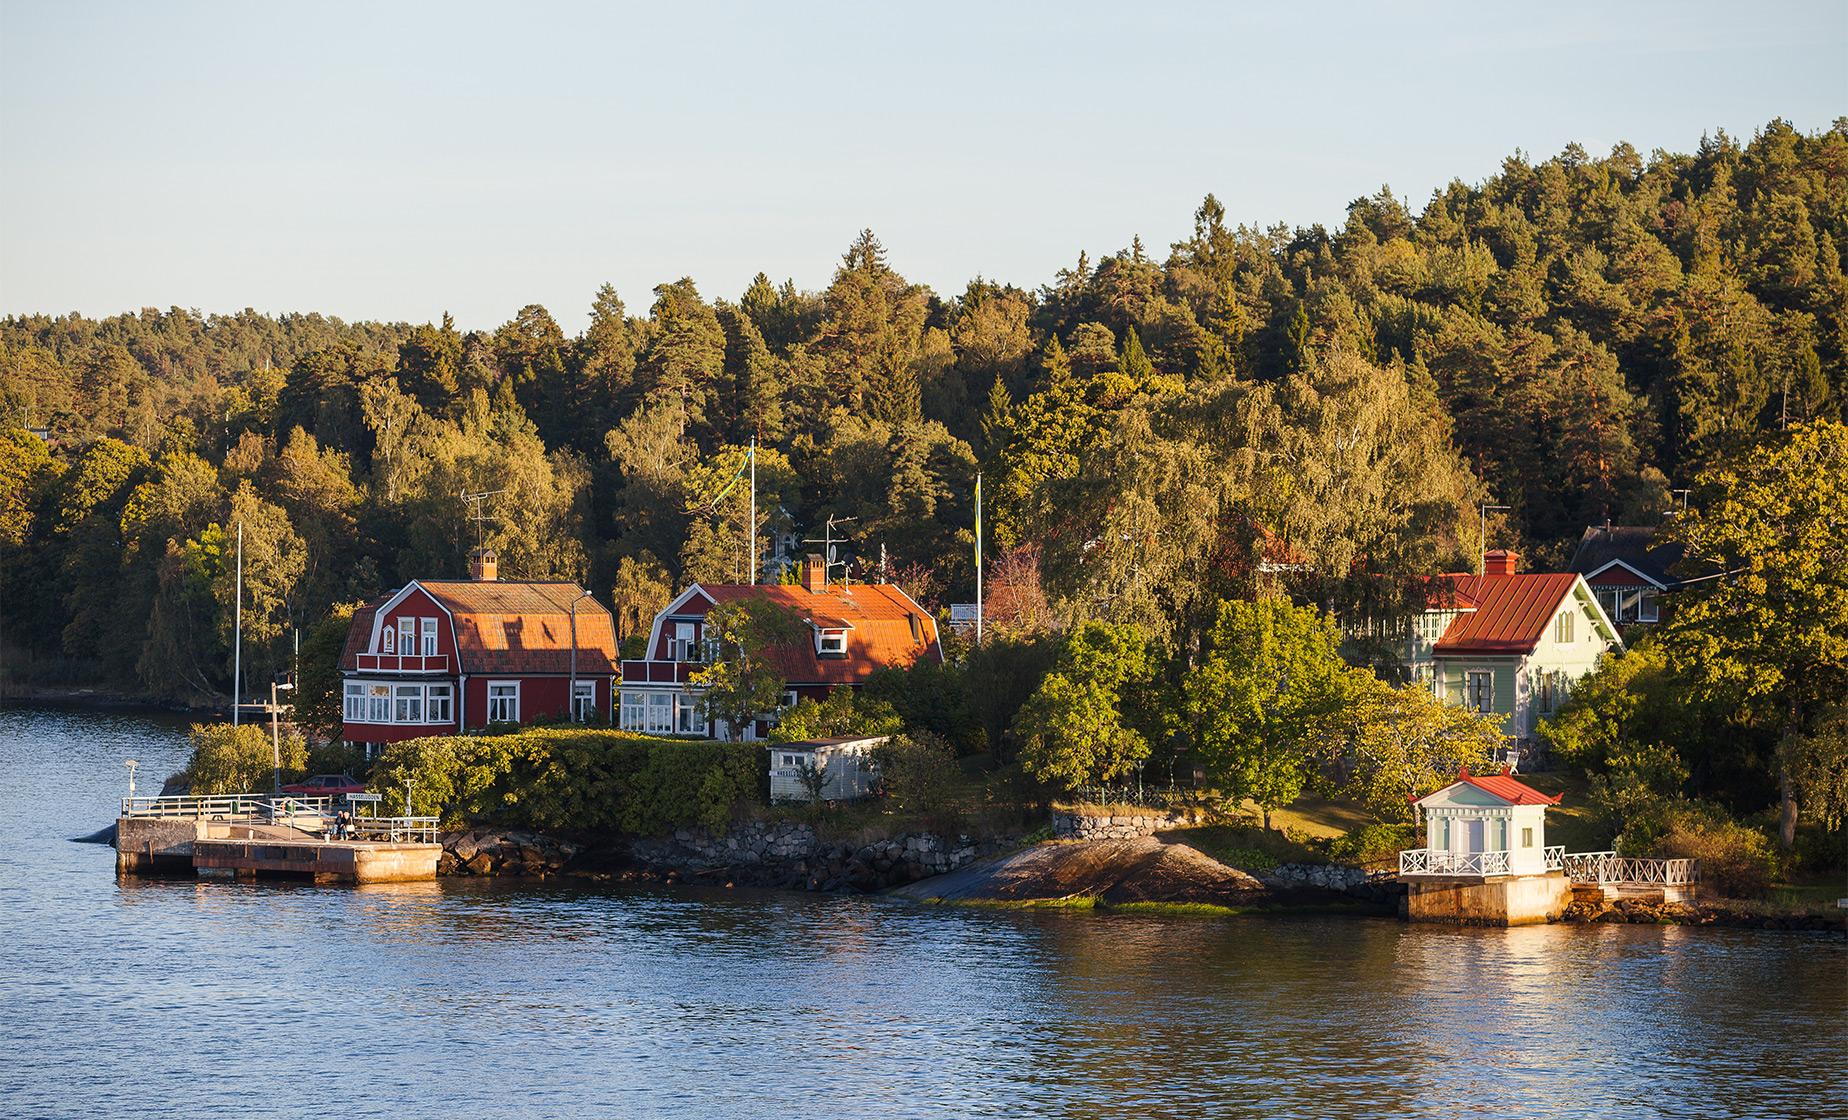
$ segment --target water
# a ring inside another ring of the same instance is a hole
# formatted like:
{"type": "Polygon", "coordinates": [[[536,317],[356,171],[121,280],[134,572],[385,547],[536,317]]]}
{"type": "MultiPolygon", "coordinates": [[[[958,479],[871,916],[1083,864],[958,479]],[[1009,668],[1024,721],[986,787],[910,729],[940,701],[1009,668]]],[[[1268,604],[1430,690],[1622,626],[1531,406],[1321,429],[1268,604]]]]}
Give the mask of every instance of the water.
{"type": "Polygon", "coordinates": [[[0,724],[0,1112],[7,1116],[715,1116],[1576,1116],[1848,1116],[1843,1074],[1848,946],[1818,935],[1624,926],[1459,930],[1359,919],[1174,919],[936,909],[862,898],[454,882],[358,888],[115,880],[110,850],[65,840],[107,823],[124,788],[122,759],[137,757],[154,785],[184,759],[181,725],[145,715],[6,709],[0,724]]]}

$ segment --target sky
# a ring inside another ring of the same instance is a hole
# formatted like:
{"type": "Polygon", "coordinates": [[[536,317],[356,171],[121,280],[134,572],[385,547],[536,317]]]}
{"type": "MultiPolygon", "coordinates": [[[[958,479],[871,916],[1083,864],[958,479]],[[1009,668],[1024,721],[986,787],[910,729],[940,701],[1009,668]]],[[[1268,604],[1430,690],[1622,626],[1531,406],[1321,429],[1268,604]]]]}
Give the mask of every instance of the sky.
{"type": "Polygon", "coordinates": [[[1596,155],[1625,140],[1641,151],[1689,151],[1716,128],[1746,139],[1775,116],[1815,132],[1848,112],[1848,4],[1833,2],[1278,3],[584,4],[548,3],[0,3],[0,313],[106,313],[173,306],[425,323],[451,311],[462,328],[493,328],[536,301],[576,333],[601,282],[613,283],[633,313],[645,313],[655,285],[691,275],[706,296],[736,298],[758,271],[818,290],[860,228],[873,228],[901,273],[950,297],[976,276],[1037,288],[1084,251],[1107,255],[1139,236],[1155,255],[1188,233],[1197,203],[1212,191],[1235,223],[1339,226],[1349,202],[1386,184],[1416,207],[1449,180],[1482,181],[1516,150],[1544,159],[1574,140],[1596,155]]]}

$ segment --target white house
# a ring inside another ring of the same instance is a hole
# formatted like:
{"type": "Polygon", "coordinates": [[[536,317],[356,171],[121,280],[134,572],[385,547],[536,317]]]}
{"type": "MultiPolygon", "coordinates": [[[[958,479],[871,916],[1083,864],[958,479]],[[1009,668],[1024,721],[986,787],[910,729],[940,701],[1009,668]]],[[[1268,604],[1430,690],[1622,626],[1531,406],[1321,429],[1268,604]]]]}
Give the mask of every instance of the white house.
{"type": "Polygon", "coordinates": [[[1416,618],[1403,655],[1412,675],[1443,699],[1486,715],[1499,716],[1503,732],[1518,743],[1529,740],[1539,722],[1555,715],[1575,683],[1591,672],[1604,652],[1622,648],[1621,638],[1592,588],[1577,573],[1519,573],[1517,554],[1499,549],[1486,554],[1483,574],[1449,574],[1438,577],[1429,606],[1416,618]]]}
{"type": "Polygon", "coordinates": [[[1508,771],[1492,776],[1474,776],[1464,767],[1455,782],[1413,802],[1425,825],[1426,846],[1400,853],[1401,874],[1468,875],[1537,875],[1562,868],[1563,848],[1546,846],[1545,810],[1561,801],[1561,796],[1548,796],[1512,777],[1508,771]]]}
{"type": "Polygon", "coordinates": [[[770,801],[775,802],[808,802],[814,800],[813,792],[804,781],[804,771],[812,769],[826,776],[820,797],[826,801],[852,800],[868,796],[873,792],[879,773],[871,757],[873,749],[888,740],[888,736],[818,739],[774,744],[770,745],[770,801]]]}

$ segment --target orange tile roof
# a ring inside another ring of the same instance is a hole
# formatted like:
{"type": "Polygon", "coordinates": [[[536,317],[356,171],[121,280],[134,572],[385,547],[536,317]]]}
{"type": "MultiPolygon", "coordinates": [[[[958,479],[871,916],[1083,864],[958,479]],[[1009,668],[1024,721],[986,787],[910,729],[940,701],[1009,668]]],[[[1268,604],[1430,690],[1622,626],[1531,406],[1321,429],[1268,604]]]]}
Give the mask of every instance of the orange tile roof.
{"type": "Polygon", "coordinates": [[[1569,594],[1578,577],[1570,573],[1534,573],[1507,575],[1447,575],[1440,578],[1448,582],[1457,606],[1465,610],[1452,621],[1435,645],[1435,653],[1521,654],[1533,651],[1543,637],[1562,600],[1569,594]]]}
{"type": "MultiPolygon", "coordinates": [[[[483,581],[418,581],[418,585],[453,616],[462,673],[563,674],[572,670],[571,604],[582,589],[568,582],[483,581]]],[[[576,617],[576,672],[585,675],[614,675],[618,669],[612,617],[604,605],[587,596],[578,602],[576,617]]],[[[356,612],[342,660],[344,668],[355,668],[354,655],[363,650],[376,611],[385,599],[356,612]]]]}
{"type": "Polygon", "coordinates": [[[849,587],[834,583],[821,593],[799,585],[700,584],[700,588],[717,604],[756,596],[787,606],[816,628],[849,630],[847,656],[821,658],[812,643],[772,651],[769,656],[789,684],[858,684],[883,667],[907,668],[926,655],[941,657],[935,620],[893,585],[857,582],[849,587]],[[912,619],[918,619],[918,638],[913,639],[912,619]]]}
{"type": "Polygon", "coordinates": [[[1563,798],[1563,794],[1550,797],[1514,778],[1506,768],[1500,775],[1480,776],[1471,775],[1466,767],[1459,772],[1458,781],[1478,788],[1511,804],[1522,805],[1557,805],[1563,798]]]}
{"type": "Polygon", "coordinates": [[[386,597],[382,597],[355,609],[352,617],[340,659],[340,666],[344,669],[353,668],[356,664],[357,653],[365,652],[376,610],[386,601],[386,597]]]}

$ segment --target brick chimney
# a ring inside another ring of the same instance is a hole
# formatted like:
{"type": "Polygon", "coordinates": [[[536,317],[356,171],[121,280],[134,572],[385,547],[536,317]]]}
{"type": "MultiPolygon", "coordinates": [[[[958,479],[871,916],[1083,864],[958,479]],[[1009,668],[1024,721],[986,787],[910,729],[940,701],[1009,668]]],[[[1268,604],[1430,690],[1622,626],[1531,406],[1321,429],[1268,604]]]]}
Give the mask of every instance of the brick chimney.
{"type": "Polygon", "coordinates": [[[1484,557],[1483,571],[1485,575],[1498,576],[1509,576],[1517,573],[1519,556],[1516,552],[1502,549],[1488,551],[1484,557]]]}
{"type": "Polygon", "coordinates": [[[821,593],[826,591],[827,581],[827,570],[822,556],[818,554],[809,554],[804,565],[804,587],[812,593],[821,593]]]}
{"type": "Polygon", "coordinates": [[[470,556],[469,565],[470,579],[477,581],[497,581],[497,556],[493,549],[481,548],[473,551],[470,556]]]}

